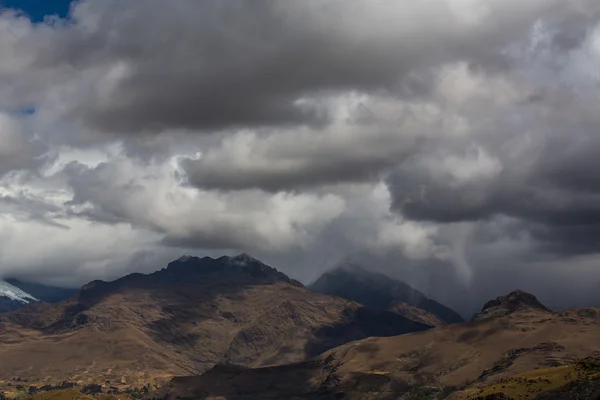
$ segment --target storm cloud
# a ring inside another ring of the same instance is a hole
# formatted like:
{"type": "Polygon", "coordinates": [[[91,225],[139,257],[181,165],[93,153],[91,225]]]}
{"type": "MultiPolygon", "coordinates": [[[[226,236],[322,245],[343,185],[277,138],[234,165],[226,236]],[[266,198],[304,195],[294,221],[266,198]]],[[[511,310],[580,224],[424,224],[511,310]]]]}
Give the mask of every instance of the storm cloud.
{"type": "MultiPolygon", "coordinates": [[[[180,0],[167,6],[158,0],[136,1],[83,0],[72,4],[69,16],[34,23],[16,10],[0,10],[0,274],[77,285],[94,278],[113,278],[128,271],[152,271],[183,252],[210,255],[247,251],[307,283],[328,267],[352,259],[405,280],[462,311],[514,287],[536,290],[543,299],[561,284],[580,294],[600,278],[600,271],[592,267],[600,258],[600,180],[598,176],[600,143],[600,4],[593,0],[496,0],[486,1],[433,0],[419,1],[377,0],[252,1],[180,0]]],[[[556,306],[566,306],[579,300],[565,295],[556,306]]]]}

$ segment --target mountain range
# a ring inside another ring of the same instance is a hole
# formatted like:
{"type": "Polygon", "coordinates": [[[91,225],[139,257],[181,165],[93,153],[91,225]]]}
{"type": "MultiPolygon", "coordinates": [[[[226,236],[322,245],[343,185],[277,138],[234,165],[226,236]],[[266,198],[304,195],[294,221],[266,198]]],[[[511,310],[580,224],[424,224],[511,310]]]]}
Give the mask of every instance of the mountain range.
{"type": "Polygon", "coordinates": [[[35,303],[0,317],[0,376],[27,376],[33,380],[52,380],[69,379],[90,383],[97,380],[115,382],[125,381],[146,384],[174,375],[201,373],[219,363],[258,367],[303,361],[344,343],[373,336],[390,336],[430,329],[431,326],[411,320],[393,312],[371,308],[349,300],[312,292],[284,274],[247,255],[234,257],[209,258],[183,257],[159,271],[148,275],[132,274],[112,282],[94,281],[82,287],[71,299],[57,304],[35,303]]]}
{"type": "Polygon", "coordinates": [[[67,391],[47,395],[54,399],[91,398],[67,387],[115,393],[135,389],[149,399],[330,399],[510,399],[507,390],[519,398],[538,399],[570,398],[575,387],[584,394],[594,390],[596,375],[600,379],[600,309],[588,308],[553,312],[530,293],[518,290],[486,302],[478,313],[467,323],[457,313],[406,284],[357,266],[347,266],[328,272],[308,287],[247,254],[234,257],[204,258],[184,256],[151,274],[134,273],[110,282],[95,280],[77,290],[55,288],[11,279],[0,283],[0,293],[8,311],[0,315],[0,395],[24,396],[13,390],[26,380],[32,388],[59,388],[67,391]]]}

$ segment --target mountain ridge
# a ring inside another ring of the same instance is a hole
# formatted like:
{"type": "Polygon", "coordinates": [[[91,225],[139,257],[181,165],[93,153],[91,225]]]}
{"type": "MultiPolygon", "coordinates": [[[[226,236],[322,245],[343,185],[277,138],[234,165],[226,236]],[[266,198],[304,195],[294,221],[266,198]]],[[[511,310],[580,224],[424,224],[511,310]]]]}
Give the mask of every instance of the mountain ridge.
{"type": "Polygon", "coordinates": [[[401,281],[390,278],[386,275],[368,270],[356,264],[347,264],[325,273],[314,282],[308,286],[309,289],[320,293],[334,295],[361,303],[373,308],[392,311],[396,312],[408,318],[413,318],[421,322],[427,322],[431,325],[435,326],[463,322],[465,321],[458,313],[446,306],[429,298],[421,292],[401,281]]]}
{"type": "Polygon", "coordinates": [[[131,274],[111,282],[91,281],[69,300],[56,304],[36,303],[0,317],[0,376],[29,376],[42,374],[59,379],[73,376],[83,381],[120,379],[120,375],[128,376],[128,381],[144,384],[167,376],[201,373],[222,361],[252,367],[267,366],[302,361],[341,344],[371,336],[387,336],[431,329],[428,325],[418,323],[391,312],[374,310],[352,301],[312,292],[286,275],[253,258],[245,256],[213,258],[184,257],[169,263],[167,267],[150,274],[131,274]]]}

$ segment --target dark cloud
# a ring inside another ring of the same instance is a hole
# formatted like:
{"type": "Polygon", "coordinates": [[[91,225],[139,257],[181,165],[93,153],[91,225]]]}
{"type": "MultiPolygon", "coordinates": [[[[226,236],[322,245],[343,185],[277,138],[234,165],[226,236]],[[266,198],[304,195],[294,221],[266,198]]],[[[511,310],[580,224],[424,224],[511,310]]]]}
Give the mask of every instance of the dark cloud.
{"type": "Polygon", "coordinates": [[[493,127],[492,136],[478,135],[470,137],[471,144],[464,143],[464,148],[457,150],[455,141],[450,144],[439,143],[400,166],[387,180],[393,196],[393,208],[412,219],[444,223],[487,220],[502,216],[518,219],[526,231],[539,241],[544,252],[562,253],[597,252],[599,248],[586,239],[600,228],[600,180],[595,172],[600,166],[597,155],[600,150],[600,123],[593,106],[585,91],[579,91],[579,97],[565,97],[565,93],[556,91],[536,100],[535,111],[521,104],[515,106],[514,112],[529,116],[528,122],[509,135],[501,120],[493,127]],[[510,144],[515,140],[527,146],[510,144]],[[496,141],[502,134],[505,140],[496,141]]]}
{"type": "Polygon", "coordinates": [[[403,279],[468,314],[489,298],[518,287],[533,291],[546,301],[564,284],[564,296],[549,305],[571,304],[587,283],[599,279],[596,268],[600,249],[594,239],[600,233],[599,180],[600,123],[597,115],[600,54],[599,2],[592,0],[492,0],[485,2],[457,0],[370,0],[258,1],[179,0],[167,6],[157,0],[137,1],[82,0],[75,4],[69,19],[36,24],[11,12],[0,14],[0,187],[0,272],[73,283],[159,268],[180,253],[213,254],[247,251],[306,281],[343,259],[353,258],[403,279]]]}
{"type": "Polygon", "coordinates": [[[565,13],[569,7],[558,7],[558,1],[532,2],[513,13],[514,4],[492,2],[476,22],[469,23],[469,14],[474,11],[451,2],[403,3],[385,0],[375,2],[323,0],[308,3],[261,0],[250,3],[184,0],[167,8],[157,1],[141,3],[129,0],[117,4],[109,1],[81,2],[73,10],[74,22],[56,28],[36,57],[38,66],[72,65],[79,70],[103,70],[97,85],[89,87],[73,105],[75,114],[92,126],[106,131],[153,132],[171,129],[216,130],[227,128],[299,125],[322,126],[328,119],[327,109],[310,101],[321,94],[354,90],[365,92],[387,92],[405,96],[422,95],[427,92],[429,83],[415,75],[445,62],[464,60],[476,68],[502,70],[512,64],[511,55],[500,50],[525,36],[534,18],[552,17],[558,8],[565,13]]]}

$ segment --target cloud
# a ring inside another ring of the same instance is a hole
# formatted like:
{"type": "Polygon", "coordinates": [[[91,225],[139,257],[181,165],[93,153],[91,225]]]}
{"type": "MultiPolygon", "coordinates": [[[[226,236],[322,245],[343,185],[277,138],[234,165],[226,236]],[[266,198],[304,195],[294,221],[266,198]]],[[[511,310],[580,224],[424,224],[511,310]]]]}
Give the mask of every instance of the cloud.
{"type": "MultiPolygon", "coordinates": [[[[581,240],[586,234],[595,231],[598,223],[598,183],[594,171],[598,167],[595,155],[598,148],[600,123],[595,114],[596,89],[577,86],[566,86],[560,79],[553,82],[547,82],[542,95],[532,103],[513,102],[497,105],[487,101],[483,117],[474,112],[478,107],[467,108],[470,132],[465,138],[435,143],[396,168],[387,180],[393,194],[393,207],[405,216],[413,219],[441,223],[482,220],[505,216],[518,219],[526,229],[544,245],[552,245],[546,251],[598,251],[592,246],[587,246],[581,240]]],[[[512,86],[494,94],[496,100],[512,92],[512,96],[523,96],[525,92],[515,86],[520,82],[516,78],[512,86]]],[[[584,44],[580,51],[592,58],[598,57],[592,48],[584,44]]],[[[565,79],[571,66],[566,65],[559,76],[565,79]]],[[[517,78],[527,73],[530,66],[524,66],[517,78]]],[[[588,77],[590,83],[597,86],[592,77],[588,77]]],[[[477,97],[475,93],[470,93],[469,98],[477,97]]]]}
{"type": "Polygon", "coordinates": [[[252,127],[302,125],[317,127],[328,121],[327,109],[302,100],[323,94],[355,90],[368,93],[381,91],[403,96],[426,96],[428,70],[447,62],[464,60],[476,67],[493,70],[507,68],[517,60],[500,50],[524,37],[536,19],[573,14],[574,6],[567,6],[556,0],[520,2],[496,0],[477,7],[466,6],[460,2],[435,0],[407,3],[389,0],[365,1],[319,0],[311,3],[262,0],[247,4],[232,2],[183,0],[166,9],[156,0],[144,5],[128,0],[116,6],[111,1],[79,2],[72,10],[73,23],[59,23],[50,28],[37,25],[19,38],[19,48],[26,52],[21,62],[43,71],[73,68],[95,80],[76,88],[70,105],[72,117],[82,118],[86,124],[110,132],[158,132],[168,129],[216,130],[234,127],[252,127]]]}
{"type": "Polygon", "coordinates": [[[0,275],[9,273],[44,281],[79,283],[98,277],[115,277],[127,271],[156,269],[181,252],[209,254],[248,251],[306,282],[342,260],[356,259],[397,276],[463,310],[517,286],[541,291],[542,298],[563,283],[575,292],[596,278],[590,268],[600,251],[594,239],[600,232],[598,161],[600,123],[597,115],[600,55],[599,3],[593,0],[493,0],[489,1],[429,0],[414,2],[379,0],[252,1],[244,2],[180,0],[166,8],[158,1],[83,0],[75,3],[68,18],[36,23],[10,11],[0,15],[0,275]]]}
{"type": "Polygon", "coordinates": [[[424,137],[417,129],[414,117],[407,106],[392,101],[394,115],[385,115],[386,100],[364,100],[377,107],[381,115],[376,115],[358,98],[349,101],[347,97],[340,100],[335,121],[329,127],[318,132],[308,129],[296,129],[265,134],[243,131],[226,137],[218,147],[211,148],[198,158],[185,158],[180,163],[190,184],[199,188],[223,190],[240,190],[256,188],[273,192],[306,188],[330,184],[377,181],[388,170],[399,163],[418,147],[424,137]]]}
{"type": "Polygon", "coordinates": [[[46,146],[31,135],[23,128],[21,121],[11,115],[0,113],[0,177],[5,174],[11,171],[26,169],[34,169],[45,162],[42,158],[46,150],[46,146]]]}
{"type": "Polygon", "coordinates": [[[239,249],[279,252],[310,245],[312,235],[317,234],[323,225],[338,215],[345,205],[343,199],[333,195],[288,194],[282,193],[271,195],[256,191],[250,191],[233,196],[181,187],[170,164],[148,165],[124,158],[102,163],[91,169],[83,164],[69,163],[63,171],[73,195],[67,203],[72,215],[107,224],[126,224],[155,231],[163,235],[162,244],[184,248],[239,249]]]}

